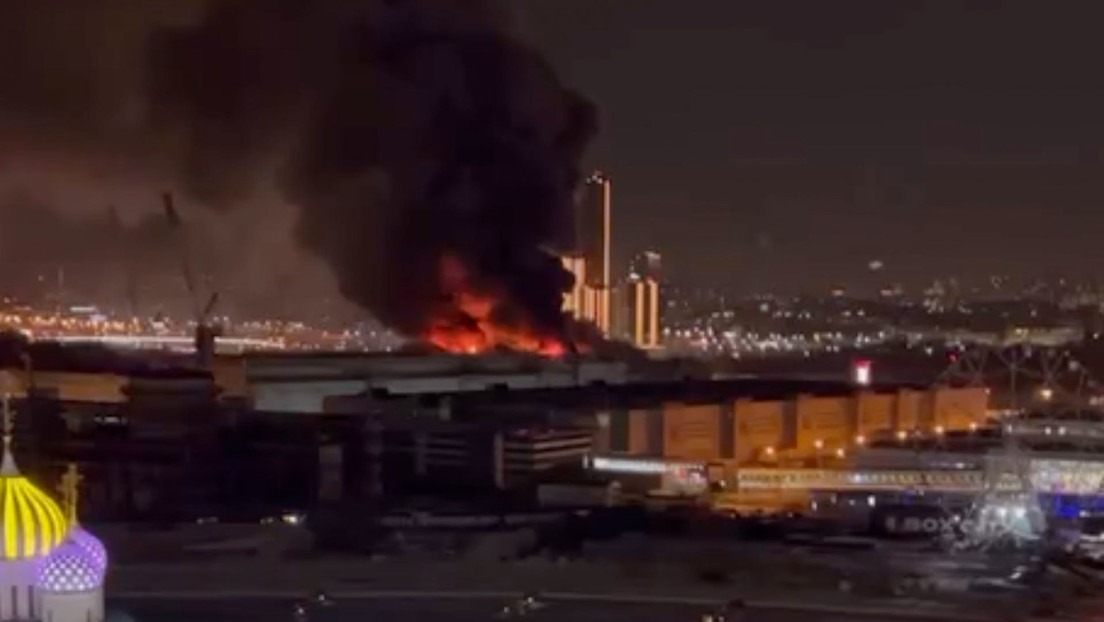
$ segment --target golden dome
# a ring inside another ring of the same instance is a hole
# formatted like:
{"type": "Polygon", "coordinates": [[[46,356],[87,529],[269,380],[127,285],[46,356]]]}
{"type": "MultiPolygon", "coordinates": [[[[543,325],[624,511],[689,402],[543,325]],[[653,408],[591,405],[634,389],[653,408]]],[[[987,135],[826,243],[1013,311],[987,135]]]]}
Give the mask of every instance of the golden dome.
{"type": "Polygon", "coordinates": [[[0,548],[0,558],[7,560],[22,560],[46,556],[64,540],[69,531],[70,525],[64,513],[56,502],[19,472],[10,451],[6,446],[0,470],[0,548]]]}

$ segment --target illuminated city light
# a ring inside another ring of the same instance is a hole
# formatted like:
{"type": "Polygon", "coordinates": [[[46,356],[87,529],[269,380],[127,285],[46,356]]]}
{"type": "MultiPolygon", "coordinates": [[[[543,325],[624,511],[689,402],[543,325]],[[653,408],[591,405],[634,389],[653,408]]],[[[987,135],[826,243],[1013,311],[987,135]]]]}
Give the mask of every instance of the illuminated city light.
{"type": "Polygon", "coordinates": [[[633,474],[662,474],[679,470],[688,470],[704,468],[701,464],[682,462],[667,462],[655,460],[638,460],[623,458],[594,457],[590,467],[597,471],[633,474]]]}
{"type": "Polygon", "coordinates": [[[69,524],[57,504],[27,479],[17,474],[0,477],[0,497],[4,498],[2,519],[3,530],[2,556],[6,559],[27,559],[47,554],[60,544],[68,532],[69,524]]]}
{"type": "MultiPolygon", "coordinates": [[[[66,343],[95,343],[128,348],[191,351],[194,347],[194,322],[179,322],[160,316],[149,318],[132,317],[114,318],[101,313],[70,315],[27,309],[18,309],[0,313],[0,328],[21,332],[31,341],[56,341],[66,343]]],[[[303,349],[360,350],[388,349],[401,343],[401,338],[386,329],[374,330],[351,329],[329,330],[309,326],[302,322],[269,320],[232,323],[229,317],[217,318],[217,324],[230,333],[216,337],[216,347],[226,351],[303,349]]],[[[71,308],[64,313],[73,313],[71,308]]]]}
{"type": "Polygon", "coordinates": [[[872,373],[871,362],[867,360],[863,360],[855,362],[853,369],[853,380],[856,385],[863,386],[869,386],[872,382],[872,373]]]}
{"type": "Polygon", "coordinates": [[[75,543],[67,542],[47,558],[40,568],[38,574],[38,584],[42,589],[53,592],[81,592],[96,589],[103,583],[104,571],[81,549],[75,543]]]}
{"type": "MultiPolygon", "coordinates": [[[[190,336],[156,335],[84,335],[58,335],[49,337],[49,340],[64,343],[101,343],[107,345],[111,345],[135,347],[150,346],[168,346],[189,347],[194,346],[194,338],[190,336]]],[[[222,345],[239,349],[245,348],[266,349],[285,349],[285,344],[279,340],[271,339],[244,338],[232,337],[215,337],[216,345],[222,345]]]]}
{"type": "Polygon", "coordinates": [[[81,527],[74,527],[70,533],[69,539],[75,546],[81,550],[89,561],[98,569],[102,572],[105,572],[108,564],[108,557],[106,549],[101,541],[86,530],[81,527]]]}

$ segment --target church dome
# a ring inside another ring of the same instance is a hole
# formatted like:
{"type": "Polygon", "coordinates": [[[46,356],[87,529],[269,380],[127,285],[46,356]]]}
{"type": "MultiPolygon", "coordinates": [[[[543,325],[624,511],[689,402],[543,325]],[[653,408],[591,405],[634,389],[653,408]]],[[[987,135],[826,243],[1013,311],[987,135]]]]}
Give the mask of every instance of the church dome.
{"type": "Polygon", "coordinates": [[[102,571],[106,571],[108,563],[108,557],[106,549],[102,542],[92,534],[79,525],[74,525],[71,530],[69,535],[69,539],[86,554],[89,560],[96,565],[96,567],[102,571]]]}
{"type": "Polygon", "coordinates": [[[21,560],[45,557],[65,539],[69,530],[69,522],[58,504],[29,480],[20,474],[16,467],[10,451],[5,451],[0,470],[0,546],[0,560],[21,560]]]}
{"type": "Polygon", "coordinates": [[[105,575],[104,569],[92,559],[88,553],[73,540],[67,540],[45,559],[38,568],[37,585],[44,590],[57,593],[90,591],[101,586],[105,575]]]}

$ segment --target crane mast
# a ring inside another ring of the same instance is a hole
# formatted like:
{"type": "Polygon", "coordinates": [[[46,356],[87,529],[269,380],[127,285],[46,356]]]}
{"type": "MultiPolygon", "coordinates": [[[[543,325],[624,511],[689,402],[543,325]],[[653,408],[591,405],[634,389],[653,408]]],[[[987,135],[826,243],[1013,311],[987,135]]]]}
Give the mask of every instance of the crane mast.
{"type": "Polygon", "coordinates": [[[176,208],[172,194],[167,192],[161,196],[166,219],[175,239],[180,258],[181,274],[192,306],[195,325],[194,334],[194,343],[197,366],[205,369],[209,368],[214,357],[216,339],[222,330],[212,322],[211,318],[219,299],[218,292],[212,292],[205,303],[201,305],[200,298],[192,265],[185,226],[176,208]]]}

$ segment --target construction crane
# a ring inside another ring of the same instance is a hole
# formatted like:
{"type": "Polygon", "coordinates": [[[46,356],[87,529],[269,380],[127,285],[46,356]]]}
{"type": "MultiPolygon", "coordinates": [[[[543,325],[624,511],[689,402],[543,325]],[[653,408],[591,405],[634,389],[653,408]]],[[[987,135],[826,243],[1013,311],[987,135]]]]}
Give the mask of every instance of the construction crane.
{"type": "Polygon", "coordinates": [[[219,299],[218,291],[211,293],[205,304],[201,306],[191,261],[184,224],[177,211],[171,193],[163,193],[162,198],[167,223],[176,240],[181,262],[181,272],[193,309],[193,319],[195,323],[194,342],[197,366],[205,369],[209,368],[214,356],[216,339],[222,332],[221,328],[211,320],[219,299]]]}

